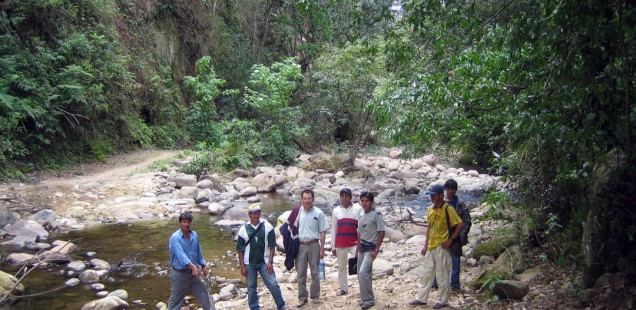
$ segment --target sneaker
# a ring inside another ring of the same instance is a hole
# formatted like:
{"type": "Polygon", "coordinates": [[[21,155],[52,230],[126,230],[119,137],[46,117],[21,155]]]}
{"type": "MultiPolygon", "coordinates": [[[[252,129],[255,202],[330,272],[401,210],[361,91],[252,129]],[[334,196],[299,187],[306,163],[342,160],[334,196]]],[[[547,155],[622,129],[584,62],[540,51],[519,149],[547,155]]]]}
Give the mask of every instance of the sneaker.
{"type": "Polygon", "coordinates": [[[424,302],[418,300],[414,300],[410,302],[409,301],[409,305],[415,306],[419,306],[428,305],[426,304],[428,303],[424,302]]]}
{"type": "Polygon", "coordinates": [[[340,296],[347,295],[348,293],[348,292],[344,290],[341,290],[337,292],[336,295],[336,296],[340,296]]]}
{"type": "Polygon", "coordinates": [[[453,290],[451,291],[457,293],[461,292],[461,289],[458,287],[454,287],[450,290],[453,290]]]}
{"type": "Polygon", "coordinates": [[[298,308],[300,308],[304,306],[307,302],[307,300],[300,300],[298,304],[295,306],[298,308]]]}
{"type": "Polygon", "coordinates": [[[438,302],[439,303],[436,303],[433,307],[433,309],[440,309],[445,307],[447,306],[443,304],[438,302]]]}
{"type": "Polygon", "coordinates": [[[374,306],[374,304],[363,304],[362,306],[361,304],[361,309],[368,309],[374,306]]]}

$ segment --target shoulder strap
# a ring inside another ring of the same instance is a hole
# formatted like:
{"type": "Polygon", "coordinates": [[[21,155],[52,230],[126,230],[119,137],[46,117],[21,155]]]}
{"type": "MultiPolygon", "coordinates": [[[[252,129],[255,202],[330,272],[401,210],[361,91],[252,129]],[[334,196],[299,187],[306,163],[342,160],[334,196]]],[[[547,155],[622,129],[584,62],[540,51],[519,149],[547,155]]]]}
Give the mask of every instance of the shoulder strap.
{"type": "MultiPolygon", "coordinates": [[[[247,247],[253,238],[257,233],[261,226],[262,222],[259,222],[259,224],[254,231],[249,237],[245,245],[247,247]]],[[[246,225],[248,225],[247,223],[246,225]]]]}
{"type": "Polygon", "coordinates": [[[448,212],[448,205],[445,203],[446,204],[445,209],[447,225],[448,229],[449,239],[451,238],[451,228],[448,212]]]}

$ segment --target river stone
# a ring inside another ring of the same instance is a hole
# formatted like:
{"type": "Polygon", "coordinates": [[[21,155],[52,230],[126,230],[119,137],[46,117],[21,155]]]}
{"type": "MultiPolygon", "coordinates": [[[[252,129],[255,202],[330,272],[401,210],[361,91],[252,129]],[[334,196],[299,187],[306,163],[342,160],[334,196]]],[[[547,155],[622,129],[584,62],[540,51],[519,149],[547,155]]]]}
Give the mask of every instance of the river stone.
{"type": "Polygon", "coordinates": [[[108,296],[109,292],[106,290],[101,290],[99,291],[94,295],[99,298],[103,298],[107,296],[108,296]]]}
{"type": "Polygon", "coordinates": [[[24,264],[30,260],[34,257],[34,255],[26,253],[12,253],[7,256],[7,261],[12,264],[20,265],[24,264]]]}
{"type": "Polygon", "coordinates": [[[91,285],[91,289],[97,291],[101,291],[105,289],[105,285],[101,283],[95,283],[91,285]]]}
{"type": "Polygon", "coordinates": [[[90,265],[94,267],[94,269],[101,270],[109,270],[111,269],[111,265],[107,262],[103,260],[99,259],[91,259],[90,261],[90,265]]]}
{"type": "Polygon", "coordinates": [[[108,296],[114,296],[119,298],[123,300],[127,300],[128,298],[128,294],[126,290],[120,289],[118,289],[108,294],[108,296]]]}
{"type": "Polygon", "coordinates": [[[80,280],[77,278],[72,278],[68,280],[63,284],[68,287],[73,287],[78,285],[79,283],[80,285],[80,280]]]}
{"type": "Polygon", "coordinates": [[[18,283],[18,279],[14,276],[10,274],[0,271],[0,296],[4,296],[7,292],[15,287],[16,288],[12,291],[16,295],[21,295],[24,291],[25,290],[24,285],[20,283],[16,287],[16,283],[18,283]]]}
{"type": "Polygon", "coordinates": [[[244,207],[240,206],[234,206],[236,207],[231,208],[224,212],[223,217],[223,219],[234,220],[247,220],[248,218],[247,206],[244,207]]]}
{"type": "Polygon", "coordinates": [[[257,175],[252,179],[251,184],[256,187],[258,192],[272,192],[276,190],[276,187],[282,185],[284,181],[284,178],[278,176],[273,173],[269,172],[265,172],[257,175]]]}
{"type": "Polygon", "coordinates": [[[411,245],[423,246],[424,245],[426,240],[426,236],[424,235],[415,235],[407,240],[405,243],[411,245]]]}
{"type": "Polygon", "coordinates": [[[297,178],[293,183],[293,187],[295,187],[301,189],[301,191],[305,189],[312,189],[315,187],[316,183],[317,182],[313,180],[308,178],[297,178]]]}
{"type": "Polygon", "coordinates": [[[226,209],[227,208],[223,205],[219,203],[210,203],[208,206],[208,212],[212,215],[220,215],[224,213],[226,209]]]}
{"type": "Polygon", "coordinates": [[[99,282],[100,278],[100,277],[99,273],[95,270],[90,269],[88,270],[84,270],[84,271],[80,273],[79,278],[82,283],[90,284],[91,283],[95,283],[99,282]]]}
{"type": "Polygon", "coordinates": [[[197,183],[197,179],[195,175],[179,174],[174,174],[176,175],[171,175],[167,178],[166,182],[174,182],[175,184],[175,188],[179,189],[185,186],[196,187],[197,183]]]}
{"type": "Polygon", "coordinates": [[[256,187],[252,186],[250,186],[243,188],[239,193],[240,196],[252,196],[257,194],[258,193],[258,189],[256,187]]]}
{"type": "Polygon", "coordinates": [[[528,284],[520,281],[508,280],[504,280],[495,282],[492,293],[496,295],[502,299],[506,299],[521,300],[529,293],[529,288],[528,284]]]}
{"type": "Polygon", "coordinates": [[[253,196],[249,197],[245,200],[249,203],[256,203],[261,201],[260,197],[256,196],[253,196]]]}
{"type": "Polygon", "coordinates": [[[187,199],[192,199],[196,201],[197,196],[198,192],[198,188],[194,187],[187,186],[183,186],[177,193],[177,197],[176,198],[182,199],[186,198],[187,199]]]}
{"type": "Polygon", "coordinates": [[[202,189],[209,189],[213,187],[213,181],[208,179],[204,179],[200,181],[196,184],[196,186],[197,188],[202,189]]]}
{"type": "Polygon", "coordinates": [[[423,157],[422,156],[422,161],[428,165],[430,166],[434,166],[436,161],[436,156],[433,154],[428,154],[423,157]]]}
{"type": "Polygon", "coordinates": [[[65,254],[69,254],[73,253],[77,251],[77,246],[73,243],[61,240],[57,240],[52,243],[53,248],[48,251],[55,252],[65,254]]]}
{"type": "Polygon", "coordinates": [[[30,216],[29,219],[37,222],[41,225],[44,225],[52,222],[56,220],[57,218],[56,214],[52,210],[48,209],[43,209],[30,216]]]}
{"type": "Polygon", "coordinates": [[[85,270],[86,268],[86,264],[82,261],[71,261],[67,266],[67,268],[75,272],[80,272],[85,270]]]}
{"type": "Polygon", "coordinates": [[[233,284],[229,284],[221,288],[221,289],[219,293],[221,300],[231,300],[233,292],[236,290],[236,286],[233,284]]]}
{"type": "Polygon", "coordinates": [[[92,301],[82,306],[81,310],[116,310],[127,309],[129,305],[127,302],[115,296],[108,296],[106,297],[92,301]]]}
{"type": "Polygon", "coordinates": [[[32,220],[25,220],[23,219],[12,225],[8,232],[8,234],[15,236],[23,235],[30,236],[36,236],[38,240],[46,240],[50,234],[37,222],[32,220]]]}
{"type": "Polygon", "coordinates": [[[49,250],[40,254],[38,257],[40,261],[45,261],[49,263],[56,264],[66,264],[70,263],[71,260],[69,255],[61,253],[53,252],[49,250]]]}
{"type": "Polygon", "coordinates": [[[405,238],[405,235],[400,231],[390,227],[386,226],[385,227],[385,238],[387,238],[392,242],[397,242],[405,238]]]}
{"type": "Polygon", "coordinates": [[[0,227],[5,227],[6,225],[11,223],[19,217],[19,215],[18,214],[7,209],[5,205],[0,205],[0,227]]]}
{"type": "Polygon", "coordinates": [[[395,171],[398,170],[400,164],[399,161],[392,160],[387,163],[386,168],[391,171],[395,171]]]}
{"type": "Polygon", "coordinates": [[[205,202],[209,201],[213,194],[212,190],[208,189],[199,189],[196,196],[195,202],[199,204],[205,202]]]}
{"type": "Polygon", "coordinates": [[[392,264],[388,261],[380,258],[376,258],[373,263],[373,268],[372,272],[373,276],[382,274],[391,275],[394,273],[394,269],[392,264]]]}

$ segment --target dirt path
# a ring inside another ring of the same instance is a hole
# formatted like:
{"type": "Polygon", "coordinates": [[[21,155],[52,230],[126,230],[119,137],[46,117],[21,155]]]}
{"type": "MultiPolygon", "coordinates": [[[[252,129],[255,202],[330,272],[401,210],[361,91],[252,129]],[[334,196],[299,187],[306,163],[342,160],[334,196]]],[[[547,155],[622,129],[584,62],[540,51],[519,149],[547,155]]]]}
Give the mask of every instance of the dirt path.
{"type": "Polygon", "coordinates": [[[107,158],[105,162],[97,162],[77,165],[60,172],[42,172],[35,175],[36,182],[30,183],[18,183],[12,182],[0,184],[0,197],[10,201],[9,208],[20,213],[25,212],[34,212],[40,209],[50,208],[58,212],[63,212],[77,200],[78,190],[95,192],[96,200],[103,200],[127,194],[136,194],[146,185],[137,178],[129,177],[136,173],[148,173],[147,167],[158,161],[174,158],[181,151],[169,150],[139,150],[133,152],[120,154],[107,158]]]}

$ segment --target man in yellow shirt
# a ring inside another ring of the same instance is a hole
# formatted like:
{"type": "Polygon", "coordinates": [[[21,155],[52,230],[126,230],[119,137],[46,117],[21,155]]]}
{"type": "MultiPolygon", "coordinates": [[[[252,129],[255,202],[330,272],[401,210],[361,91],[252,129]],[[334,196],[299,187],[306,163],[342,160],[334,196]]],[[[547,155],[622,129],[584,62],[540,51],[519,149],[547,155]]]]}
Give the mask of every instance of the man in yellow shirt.
{"type": "Polygon", "coordinates": [[[422,272],[420,276],[420,287],[416,299],[410,302],[410,305],[417,306],[426,305],[433,281],[436,277],[438,282],[440,290],[440,300],[436,301],[433,308],[438,309],[445,307],[448,302],[450,287],[451,260],[450,247],[454,239],[459,238],[459,234],[463,227],[463,222],[455,210],[449,204],[444,201],[444,187],[441,185],[433,185],[427,193],[430,197],[432,204],[429,208],[427,218],[429,225],[426,235],[426,240],[420,255],[424,256],[423,261],[422,272]],[[452,236],[449,231],[448,223],[455,228],[452,236]]]}

